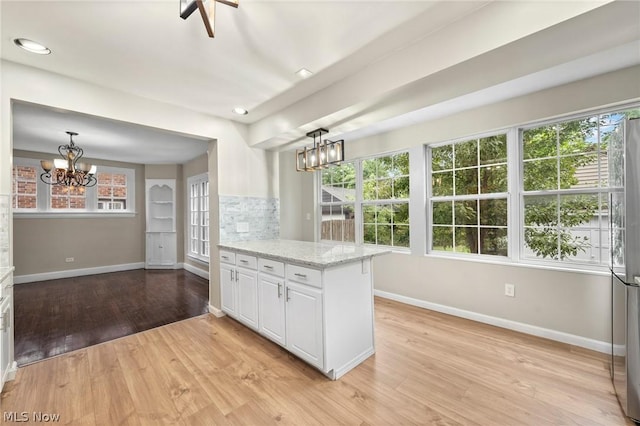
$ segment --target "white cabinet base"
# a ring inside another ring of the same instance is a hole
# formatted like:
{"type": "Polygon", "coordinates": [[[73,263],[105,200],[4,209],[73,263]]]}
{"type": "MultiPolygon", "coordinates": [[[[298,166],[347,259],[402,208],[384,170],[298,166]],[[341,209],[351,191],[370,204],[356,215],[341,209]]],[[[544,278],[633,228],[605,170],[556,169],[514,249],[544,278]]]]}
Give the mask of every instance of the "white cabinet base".
{"type": "MultiPolygon", "coordinates": [[[[256,271],[243,268],[241,259],[248,254],[227,249],[221,252],[220,261],[222,310],[233,318],[245,324],[319,370],[332,380],[338,379],[375,353],[374,338],[373,282],[370,256],[350,262],[327,266],[322,269],[309,268],[295,263],[283,263],[260,257],[256,271]],[[238,280],[245,282],[244,286],[238,286],[238,280]],[[257,324],[253,318],[257,311],[257,324]],[[240,295],[244,287],[246,295],[240,295]]],[[[250,261],[251,269],[257,267],[250,261]]]]}

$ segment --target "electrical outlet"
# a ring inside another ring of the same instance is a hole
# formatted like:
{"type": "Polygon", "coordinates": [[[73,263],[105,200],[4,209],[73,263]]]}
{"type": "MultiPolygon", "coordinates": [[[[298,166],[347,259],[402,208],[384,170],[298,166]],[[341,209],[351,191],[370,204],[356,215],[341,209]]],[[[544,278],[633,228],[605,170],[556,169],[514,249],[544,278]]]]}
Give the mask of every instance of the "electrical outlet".
{"type": "Polygon", "coordinates": [[[515,285],[513,284],[507,284],[509,283],[505,284],[505,296],[511,297],[515,297],[515,285]]]}
{"type": "Polygon", "coordinates": [[[68,263],[74,262],[74,257],[67,257],[69,258],[65,258],[65,262],[68,263]]]}

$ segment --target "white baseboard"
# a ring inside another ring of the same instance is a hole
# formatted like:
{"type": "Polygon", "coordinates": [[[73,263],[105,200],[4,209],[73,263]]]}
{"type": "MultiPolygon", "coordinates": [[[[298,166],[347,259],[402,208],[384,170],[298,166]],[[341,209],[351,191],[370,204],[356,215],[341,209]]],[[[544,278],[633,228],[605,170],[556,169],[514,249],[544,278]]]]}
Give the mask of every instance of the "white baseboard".
{"type": "Polygon", "coordinates": [[[74,277],[99,274],[139,269],[143,269],[145,266],[145,262],[137,262],[139,263],[134,263],[104,266],[98,267],[51,272],[26,275],[14,276],[13,283],[16,284],[20,284],[40,281],[74,277]]]}
{"type": "Polygon", "coordinates": [[[209,272],[186,263],[181,264],[185,270],[201,277],[205,279],[209,280],[209,272]]]}
{"type": "Polygon", "coordinates": [[[208,307],[210,313],[219,318],[225,316],[226,314],[221,310],[209,304],[208,307]]]}
{"type": "Polygon", "coordinates": [[[18,362],[14,361],[9,369],[7,373],[6,381],[11,381],[15,379],[17,372],[18,368],[17,363],[18,362]]]}
{"type": "Polygon", "coordinates": [[[376,296],[443,313],[520,332],[596,351],[609,354],[611,353],[611,343],[596,340],[554,330],[478,313],[409,297],[379,290],[373,290],[376,296]]]}

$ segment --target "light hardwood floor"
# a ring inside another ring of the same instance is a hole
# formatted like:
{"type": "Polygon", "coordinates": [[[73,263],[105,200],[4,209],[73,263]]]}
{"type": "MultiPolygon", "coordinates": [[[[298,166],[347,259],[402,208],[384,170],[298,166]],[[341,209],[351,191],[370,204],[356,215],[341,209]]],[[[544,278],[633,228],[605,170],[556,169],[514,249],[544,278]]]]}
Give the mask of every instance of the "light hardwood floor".
{"type": "Polygon", "coordinates": [[[378,298],[376,302],[376,355],[334,383],[282,349],[230,319],[204,315],[77,351],[21,368],[2,396],[2,412],[59,413],[60,423],[115,425],[123,424],[248,425],[279,424],[304,425],[364,424],[377,425],[410,424],[458,425],[633,425],[622,415],[609,378],[607,357],[602,354],[378,298]]]}

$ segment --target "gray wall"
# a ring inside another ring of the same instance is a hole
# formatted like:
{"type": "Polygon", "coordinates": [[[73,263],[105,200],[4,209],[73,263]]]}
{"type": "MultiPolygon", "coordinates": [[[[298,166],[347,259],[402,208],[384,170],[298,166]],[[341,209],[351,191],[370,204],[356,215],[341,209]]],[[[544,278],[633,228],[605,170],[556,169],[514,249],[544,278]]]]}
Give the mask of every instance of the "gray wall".
{"type": "MultiPolygon", "coordinates": [[[[412,254],[391,254],[374,260],[374,285],[377,290],[449,307],[604,342],[610,341],[610,278],[605,274],[600,274],[544,269],[522,265],[510,265],[448,259],[425,254],[423,241],[412,254]],[[504,296],[504,283],[516,284],[516,298],[509,298],[504,296]]],[[[361,139],[345,141],[345,152],[349,159],[402,149],[415,148],[426,144],[444,141],[597,107],[640,100],[640,87],[637,83],[640,67],[636,66],[476,109],[361,139]]],[[[292,192],[281,190],[281,196],[293,200],[306,198],[314,191],[313,182],[302,173],[297,178],[292,165],[284,161],[292,153],[283,153],[281,157],[280,179],[283,187],[291,188],[292,192]]],[[[281,222],[281,234],[304,238],[313,226],[304,221],[308,203],[285,203],[283,197],[281,218],[298,217],[302,219],[281,222]]],[[[423,239],[426,232],[423,204],[412,209],[412,233],[423,239]],[[414,211],[423,212],[418,223],[414,222],[414,211]]],[[[420,203],[420,195],[414,193],[411,204],[420,203]]]]}
{"type": "Polygon", "coordinates": [[[313,189],[313,173],[295,171],[295,158],[293,152],[281,152],[279,160],[280,170],[280,222],[280,238],[284,239],[310,241],[314,241],[314,234],[316,211],[314,200],[314,191],[305,194],[304,190],[313,189]]]}
{"type": "MultiPolygon", "coordinates": [[[[31,218],[15,215],[13,221],[13,259],[15,267],[15,276],[115,265],[145,262],[145,218],[144,187],[145,169],[143,165],[127,163],[87,159],[94,164],[106,166],[134,168],[136,177],[135,191],[136,197],[136,217],[92,218],[31,218]],[[74,263],[65,263],[66,257],[74,257],[74,263]]],[[[14,157],[35,158],[44,158],[42,153],[14,150],[14,157]]]]}
{"type": "Polygon", "coordinates": [[[185,263],[196,268],[201,269],[208,272],[209,268],[208,264],[194,260],[187,255],[188,251],[189,219],[188,215],[189,197],[188,178],[208,172],[208,154],[204,154],[182,165],[183,196],[184,214],[183,230],[184,240],[183,254],[185,263]]]}

